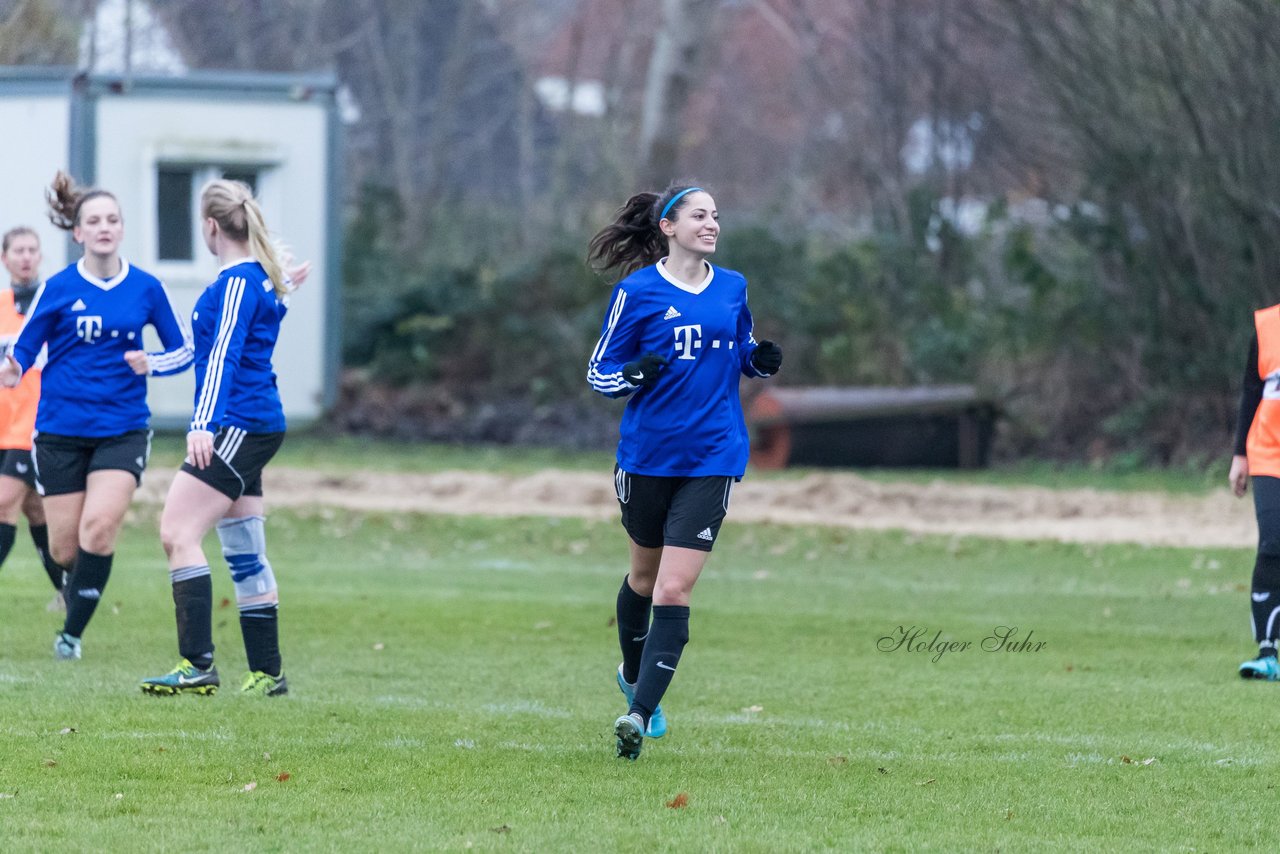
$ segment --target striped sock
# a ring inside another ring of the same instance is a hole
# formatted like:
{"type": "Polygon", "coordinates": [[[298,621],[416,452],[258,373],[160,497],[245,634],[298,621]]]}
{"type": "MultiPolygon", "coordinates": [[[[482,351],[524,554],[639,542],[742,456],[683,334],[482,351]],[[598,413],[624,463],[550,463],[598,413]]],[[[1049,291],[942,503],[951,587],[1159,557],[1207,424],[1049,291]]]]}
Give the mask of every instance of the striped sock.
{"type": "Polygon", "coordinates": [[[179,652],[186,659],[199,668],[206,670],[212,666],[214,646],[212,638],[212,589],[210,568],[207,564],[170,569],[176,620],[179,652]]]}
{"type": "Polygon", "coordinates": [[[278,640],[278,606],[241,611],[240,624],[250,671],[261,671],[273,676],[278,676],[283,672],[278,640]]]}

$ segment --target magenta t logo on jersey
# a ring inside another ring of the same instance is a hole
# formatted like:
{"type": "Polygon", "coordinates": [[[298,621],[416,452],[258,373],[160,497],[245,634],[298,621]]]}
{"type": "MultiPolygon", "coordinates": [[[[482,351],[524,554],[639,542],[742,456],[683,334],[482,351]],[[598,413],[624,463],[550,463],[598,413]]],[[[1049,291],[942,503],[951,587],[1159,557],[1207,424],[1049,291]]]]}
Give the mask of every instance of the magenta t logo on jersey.
{"type": "Polygon", "coordinates": [[[87,343],[92,344],[101,335],[102,327],[102,316],[82,316],[76,317],[76,322],[77,334],[87,343]]]}
{"type": "Polygon", "coordinates": [[[674,328],[675,340],[674,350],[679,354],[677,358],[683,360],[692,360],[696,358],[693,351],[702,348],[701,324],[678,326],[674,328]]]}

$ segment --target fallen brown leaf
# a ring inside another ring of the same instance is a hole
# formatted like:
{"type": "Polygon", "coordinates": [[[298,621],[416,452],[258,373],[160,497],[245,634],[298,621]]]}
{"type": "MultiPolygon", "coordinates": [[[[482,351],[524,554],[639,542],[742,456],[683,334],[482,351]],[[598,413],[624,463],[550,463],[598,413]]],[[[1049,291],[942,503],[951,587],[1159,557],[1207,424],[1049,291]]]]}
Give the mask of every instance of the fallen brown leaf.
{"type": "Polygon", "coordinates": [[[675,796],[672,800],[667,802],[666,807],[674,809],[678,809],[687,807],[689,800],[688,793],[682,792],[675,796]]]}
{"type": "Polygon", "coordinates": [[[1121,760],[1122,764],[1132,764],[1133,760],[1127,755],[1122,755],[1121,760]]]}
{"type": "Polygon", "coordinates": [[[279,782],[286,782],[291,778],[291,774],[288,772],[282,772],[277,775],[275,779],[279,782]]]}

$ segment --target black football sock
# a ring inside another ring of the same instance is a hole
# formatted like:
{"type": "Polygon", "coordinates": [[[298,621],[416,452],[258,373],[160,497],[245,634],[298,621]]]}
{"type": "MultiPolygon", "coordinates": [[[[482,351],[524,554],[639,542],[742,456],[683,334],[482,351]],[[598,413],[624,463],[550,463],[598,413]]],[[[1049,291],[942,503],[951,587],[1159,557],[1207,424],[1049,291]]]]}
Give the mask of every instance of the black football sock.
{"type": "Polygon", "coordinates": [[[51,583],[55,589],[62,591],[66,569],[54,561],[50,553],[48,543],[48,532],[47,525],[30,525],[29,530],[33,543],[51,583]]]}
{"type": "Polygon", "coordinates": [[[240,614],[240,624],[250,671],[261,671],[273,676],[279,676],[283,670],[278,639],[278,606],[243,611],[240,614]]]}
{"type": "Polygon", "coordinates": [[[179,651],[181,656],[203,671],[212,667],[214,646],[212,638],[212,586],[209,566],[206,564],[170,570],[173,592],[179,651]]]}
{"type": "Polygon", "coordinates": [[[1251,588],[1251,608],[1256,640],[1260,646],[1260,656],[1275,655],[1276,640],[1280,633],[1280,562],[1280,556],[1260,552],[1256,558],[1251,588]],[[1270,652],[1262,645],[1266,642],[1270,642],[1270,652]]]}
{"type": "Polygon", "coordinates": [[[16,526],[9,524],[0,523],[0,566],[2,566],[13,546],[16,536],[16,526]]]}
{"type": "Polygon", "coordinates": [[[66,600],[67,612],[63,632],[79,639],[95,612],[110,575],[114,554],[99,555],[79,549],[75,567],[64,594],[66,600]]]}
{"type": "Polygon", "coordinates": [[[690,610],[688,606],[656,605],[652,609],[652,622],[643,652],[636,689],[635,699],[629,711],[640,714],[646,723],[660,703],[672,679],[683,649],[689,639],[689,618],[690,610]]]}
{"type": "Polygon", "coordinates": [[[638,677],[646,636],[649,631],[652,597],[641,596],[630,587],[629,576],[624,578],[618,593],[616,607],[616,618],[619,640],[623,658],[623,679],[629,684],[634,685],[638,677]]]}

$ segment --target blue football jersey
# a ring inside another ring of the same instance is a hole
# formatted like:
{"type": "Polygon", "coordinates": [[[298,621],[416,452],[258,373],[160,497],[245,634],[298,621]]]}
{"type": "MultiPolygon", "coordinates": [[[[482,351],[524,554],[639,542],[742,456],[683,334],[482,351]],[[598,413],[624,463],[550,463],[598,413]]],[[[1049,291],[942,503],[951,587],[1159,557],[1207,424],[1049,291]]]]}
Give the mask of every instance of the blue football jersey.
{"type": "Polygon", "coordinates": [[[285,431],[286,423],[271,359],[288,303],[278,298],[264,269],[256,259],[248,258],[223,266],[217,279],[207,287],[196,303],[192,319],[196,367],[195,405],[190,429],[216,432],[222,426],[235,426],[253,434],[285,431]]]}
{"type": "Polygon", "coordinates": [[[659,262],[625,277],[614,289],[598,343],[589,361],[588,381],[595,390],[612,398],[630,395],[621,420],[617,460],[620,468],[635,474],[655,476],[743,476],[748,458],[749,442],[739,396],[739,376],[764,377],[750,363],[756,346],[747,301],[747,282],[740,273],[707,264],[707,277],[695,287],[678,282],[659,262]],[[638,389],[623,378],[622,366],[651,351],[669,359],[653,386],[638,389]]]}
{"type": "Polygon", "coordinates": [[[148,427],[150,412],[146,402],[147,378],[135,373],[125,360],[125,352],[143,349],[143,328],[150,324],[157,332],[164,350],[147,354],[152,375],[177,374],[192,363],[191,340],[161,281],[121,258],[121,272],[108,281],[88,273],[82,260],[51,277],[36,294],[12,354],[24,371],[35,363],[41,348],[47,343],[47,361],[42,372],[42,387],[36,422],[38,432],[85,437],[111,436],[148,427]]]}

